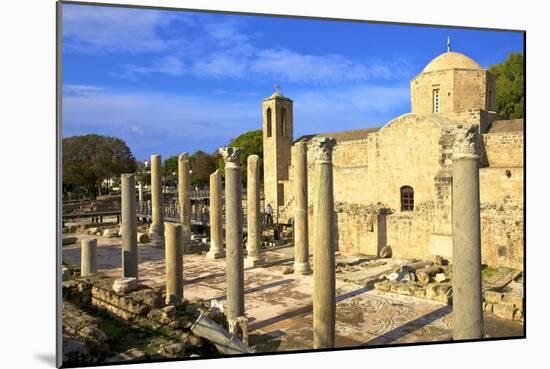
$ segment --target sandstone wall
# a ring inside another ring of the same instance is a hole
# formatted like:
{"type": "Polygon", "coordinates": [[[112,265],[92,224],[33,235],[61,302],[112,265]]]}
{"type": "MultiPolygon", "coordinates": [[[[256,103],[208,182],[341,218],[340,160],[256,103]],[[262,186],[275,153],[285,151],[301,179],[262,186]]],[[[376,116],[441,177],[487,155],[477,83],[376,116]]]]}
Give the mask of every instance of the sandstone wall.
{"type": "Polygon", "coordinates": [[[482,162],[484,166],[497,167],[523,167],[524,136],[523,131],[518,132],[507,132],[482,134],[482,162]]]}
{"type": "Polygon", "coordinates": [[[482,249],[482,257],[483,263],[493,266],[506,267],[523,270],[524,228],[523,175],[523,168],[511,168],[480,168],[481,233],[482,249]],[[511,174],[509,178],[506,170],[511,174]]]}
{"type": "MultiPolygon", "coordinates": [[[[414,114],[407,114],[396,119],[377,132],[369,134],[366,138],[338,142],[333,153],[336,235],[339,251],[376,255],[383,245],[391,245],[394,256],[409,258],[430,258],[438,254],[452,259],[452,165],[450,149],[452,145],[452,137],[432,118],[414,114]],[[400,188],[405,185],[414,187],[415,211],[401,211],[400,188]],[[380,218],[374,209],[382,209],[388,214],[380,218]]],[[[483,135],[485,148],[491,164],[515,164],[519,166],[480,167],[480,183],[482,255],[483,262],[491,266],[502,266],[523,269],[523,164],[518,154],[523,148],[522,135],[507,133],[483,135]]],[[[310,229],[310,248],[314,250],[313,197],[316,188],[313,157],[310,149],[308,155],[308,194],[310,229]]],[[[293,215],[293,169],[285,186],[286,203],[284,210],[290,219],[293,215]]],[[[459,113],[466,119],[480,119],[480,110],[459,113]]]]}

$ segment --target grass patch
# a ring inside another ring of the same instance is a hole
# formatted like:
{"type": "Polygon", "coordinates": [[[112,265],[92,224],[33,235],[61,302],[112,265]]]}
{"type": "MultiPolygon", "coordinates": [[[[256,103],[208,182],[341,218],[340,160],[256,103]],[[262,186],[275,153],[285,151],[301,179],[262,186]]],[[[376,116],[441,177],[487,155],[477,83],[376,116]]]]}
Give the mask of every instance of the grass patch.
{"type": "Polygon", "coordinates": [[[485,265],[482,269],[481,273],[482,275],[482,279],[486,279],[489,278],[498,273],[499,268],[493,268],[486,266],[485,265]]]}

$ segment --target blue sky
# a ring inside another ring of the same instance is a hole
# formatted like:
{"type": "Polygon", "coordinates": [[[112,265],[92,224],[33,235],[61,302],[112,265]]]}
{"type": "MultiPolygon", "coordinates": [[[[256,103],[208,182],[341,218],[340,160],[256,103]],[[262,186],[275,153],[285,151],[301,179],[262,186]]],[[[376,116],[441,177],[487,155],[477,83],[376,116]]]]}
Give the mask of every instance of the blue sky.
{"type": "Polygon", "coordinates": [[[261,128],[261,100],[272,93],[276,84],[281,85],[281,92],[294,100],[294,135],[380,126],[399,115],[410,111],[409,82],[432,59],[446,50],[447,35],[452,37],[452,49],[470,56],[484,67],[504,60],[508,53],[524,50],[522,33],[302,19],[167,11],[63,4],[63,137],[91,133],[117,136],[125,140],[138,160],[146,160],[150,154],[161,154],[164,158],[186,151],[191,153],[199,149],[211,152],[243,132],[261,128]]]}

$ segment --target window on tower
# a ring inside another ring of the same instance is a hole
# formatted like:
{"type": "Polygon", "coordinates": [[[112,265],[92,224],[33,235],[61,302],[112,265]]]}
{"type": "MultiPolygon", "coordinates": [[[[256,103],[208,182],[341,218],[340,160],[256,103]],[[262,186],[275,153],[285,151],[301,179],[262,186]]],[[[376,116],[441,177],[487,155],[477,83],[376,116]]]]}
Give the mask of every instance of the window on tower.
{"type": "Polygon", "coordinates": [[[287,136],[286,131],[286,110],[287,109],[283,108],[281,110],[281,118],[280,120],[281,128],[280,130],[282,138],[287,136]]]}
{"type": "Polygon", "coordinates": [[[434,89],[433,92],[433,113],[439,113],[440,111],[440,90],[438,89],[434,89]]]}
{"type": "Polygon", "coordinates": [[[266,112],[266,116],[267,124],[266,122],[267,128],[267,137],[271,137],[272,135],[272,112],[271,108],[268,108],[266,112]]]}

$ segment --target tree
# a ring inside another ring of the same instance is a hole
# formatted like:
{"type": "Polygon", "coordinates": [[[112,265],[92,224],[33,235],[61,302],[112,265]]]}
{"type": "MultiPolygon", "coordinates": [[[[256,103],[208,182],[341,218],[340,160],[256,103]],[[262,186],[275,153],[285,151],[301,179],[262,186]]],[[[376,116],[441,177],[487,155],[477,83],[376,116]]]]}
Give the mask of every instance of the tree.
{"type": "Polygon", "coordinates": [[[489,70],[496,78],[496,96],[497,114],[503,119],[515,119],[524,117],[524,105],[525,101],[524,88],[524,57],[522,53],[510,53],[507,59],[501,63],[490,66],[489,70]]]}
{"type": "MultiPolygon", "coordinates": [[[[229,146],[232,147],[239,147],[242,151],[241,160],[240,158],[241,174],[243,184],[246,184],[247,178],[247,159],[249,155],[257,154],[260,158],[260,174],[263,170],[263,133],[261,129],[247,132],[230,141],[229,146]]],[[[223,158],[218,159],[218,166],[223,174],[224,168],[224,163],[223,158]]]]}
{"type": "MultiPolygon", "coordinates": [[[[209,176],[216,170],[217,162],[217,154],[210,155],[200,150],[198,150],[189,157],[189,164],[191,172],[191,187],[203,187],[209,185],[209,176]]],[[[165,160],[163,164],[163,173],[165,173],[166,178],[172,178],[173,173],[177,173],[173,177],[174,181],[178,175],[178,156],[172,156],[165,160]]]]}
{"type": "Polygon", "coordinates": [[[89,195],[95,198],[99,192],[102,181],[114,177],[119,177],[123,173],[131,173],[135,172],[137,167],[136,162],[129,148],[123,140],[115,137],[92,134],[68,137],[62,140],[62,166],[63,176],[62,181],[64,190],[74,189],[78,187],[83,187],[89,195]]]}
{"type": "Polygon", "coordinates": [[[191,182],[192,186],[203,187],[209,185],[209,179],[210,175],[216,170],[217,164],[217,158],[216,154],[210,155],[203,151],[199,150],[190,156],[190,167],[192,171],[191,178],[191,182]]]}

